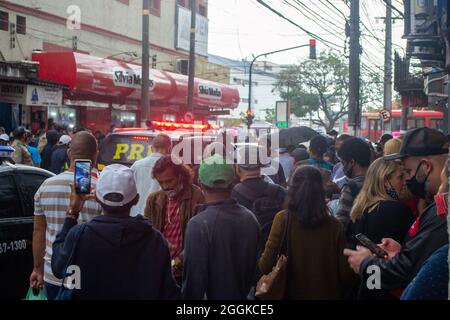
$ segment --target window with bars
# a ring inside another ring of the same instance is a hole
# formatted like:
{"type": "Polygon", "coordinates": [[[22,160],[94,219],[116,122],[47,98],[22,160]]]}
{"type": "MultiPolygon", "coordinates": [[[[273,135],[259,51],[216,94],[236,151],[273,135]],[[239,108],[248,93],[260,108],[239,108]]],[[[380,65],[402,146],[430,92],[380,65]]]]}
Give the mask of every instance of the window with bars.
{"type": "Polygon", "coordinates": [[[16,18],[16,30],[18,34],[26,35],[26,17],[17,15],[16,18]]]}
{"type": "Polygon", "coordinates": [[[7,31],[9,30],[9,13],[4,11],[0,11],[0,30],[7,31]]]}

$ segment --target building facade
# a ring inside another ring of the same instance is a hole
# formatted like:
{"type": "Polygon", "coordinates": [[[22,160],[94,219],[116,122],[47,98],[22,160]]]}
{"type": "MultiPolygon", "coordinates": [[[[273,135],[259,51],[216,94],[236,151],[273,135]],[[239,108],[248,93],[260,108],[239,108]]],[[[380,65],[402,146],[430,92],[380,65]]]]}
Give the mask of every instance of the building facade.
{"type": "MultiPolygon", "coordinates": [[[[274,87],[278,80],[278,74],[282,71],[282,66],[268,62],[258,62],[253,65],[252,74],[252,110],[256,120],[266,120],[267,110],[275,110],[276,102],[282,100],[278,92],[273,91],[274,87]]],[[[242,117],[242,113],[246,112],[248,108],[249,82],[249,70],[250,62],[234,60],[214,55],[209,55],[209,61],[221,65],[225,66],[230,68],[230,85],[234,86],[239,90],[240,100],[239,106],[231,112],[231,117],[237,118],[242,117]]]]}
{"type": "MultiPolygon", "coordinates": [[[[142,0],[79,0],[75,1],[65,0],[0,0],[0,60],[9,61],[31,61],[35,52],[74,52],[100,58],[136,65],[141,64],[142,48],[142,0]]],[[[150,0],[150,68],[185,74],[188,70],[190,13],[188,0],[167,1],[163,0],[150,0]]],[[[110,103],[105,105],[93,100],[76,106],[65,98],[62,106],[48,108],[36,121],[47,121],[50,117],[56,122],[62,122],[70,127],[78,124],[95,126],[99,119],[109,119],[111,123],[117,126],[137,125],[139,116],[139,103],[131,104],[110,103]]],[[[208,62],[207,58],[208,40],[208,0],[197,0],[196,67],[196,77],[222,83],[229,83],[229,68],[208,62]]],[[[29,125],[33,119],[25,117],[24,124],[29,125]]],[[[30,115],[38,110],[31,109],[30,115]]]]}

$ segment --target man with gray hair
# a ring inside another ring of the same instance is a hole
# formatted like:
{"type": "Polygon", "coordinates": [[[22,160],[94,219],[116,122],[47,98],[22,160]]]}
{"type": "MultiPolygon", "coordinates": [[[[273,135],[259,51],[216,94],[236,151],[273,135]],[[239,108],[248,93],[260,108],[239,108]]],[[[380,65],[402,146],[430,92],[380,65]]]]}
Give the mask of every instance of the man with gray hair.
{"type": "Polygon", "coordinates": [[[248,209],[253,212],[261,227],[261,236],[259,244],[258,253],[262,253],[262,251],[269,235],[273,220],[277,212],[281,210],[287,193],[286,189],[276,184],[265,181],[260,171],[265,165],[261,155],[266,155],[267,151],[263,148],[259,146],[254,146],[248,145],[243,147],[238,148],[236,152],[237,163],[235,165],[235,172],[240,181],[232,190],[231,197],[248,209]]]}
{"type": "Polygon", "coordinates": [[[154,139],[152,144],[153,152],[150,156],[134,163],[131,168],[133,171],[136,182],[137,189],[140,196],[139,202],[131,208],[131,216],[143,215],[147,199],[149,194],[160,190],[161,188],[157,180],[152,177],[151,173],[156,162],[162,157],[170,154],[172,146],[171,138],[165,134],[158,134],[154,139]]]}

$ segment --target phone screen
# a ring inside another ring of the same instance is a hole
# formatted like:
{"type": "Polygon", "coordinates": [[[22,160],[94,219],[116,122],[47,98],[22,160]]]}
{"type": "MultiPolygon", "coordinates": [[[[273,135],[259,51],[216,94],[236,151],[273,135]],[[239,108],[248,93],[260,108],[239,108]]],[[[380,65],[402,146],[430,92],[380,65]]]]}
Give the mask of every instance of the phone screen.
{"type": "Polygon", "coordinates": [[[76,160],[75,163],[75,188],[77,193],[82,194],[89,194],[91,191],[91,161],[87,160],[76,160]]]}

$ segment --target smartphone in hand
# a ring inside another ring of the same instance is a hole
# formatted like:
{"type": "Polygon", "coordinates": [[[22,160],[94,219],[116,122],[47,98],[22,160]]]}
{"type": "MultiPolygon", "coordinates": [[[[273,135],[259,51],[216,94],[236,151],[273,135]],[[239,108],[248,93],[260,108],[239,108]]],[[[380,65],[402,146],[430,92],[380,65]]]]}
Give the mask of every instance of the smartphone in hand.
{"type": "Polygon", "coordinates": [[[92,164],[90,160],[79,159],[81,160],[75,160],[75,168],[74,183],[75,189],[77,194],[89,194],[91,191],[91,176],[92,164]]]}
{"type": "Polygon", "coordinates": [[[382,249],[366,236],[365,235],[360,233],[355,236],[358,241],[360,244],[368,249],[378,257],[383,259],[387,257],[388,257],[388,253],[382,249]]]}

